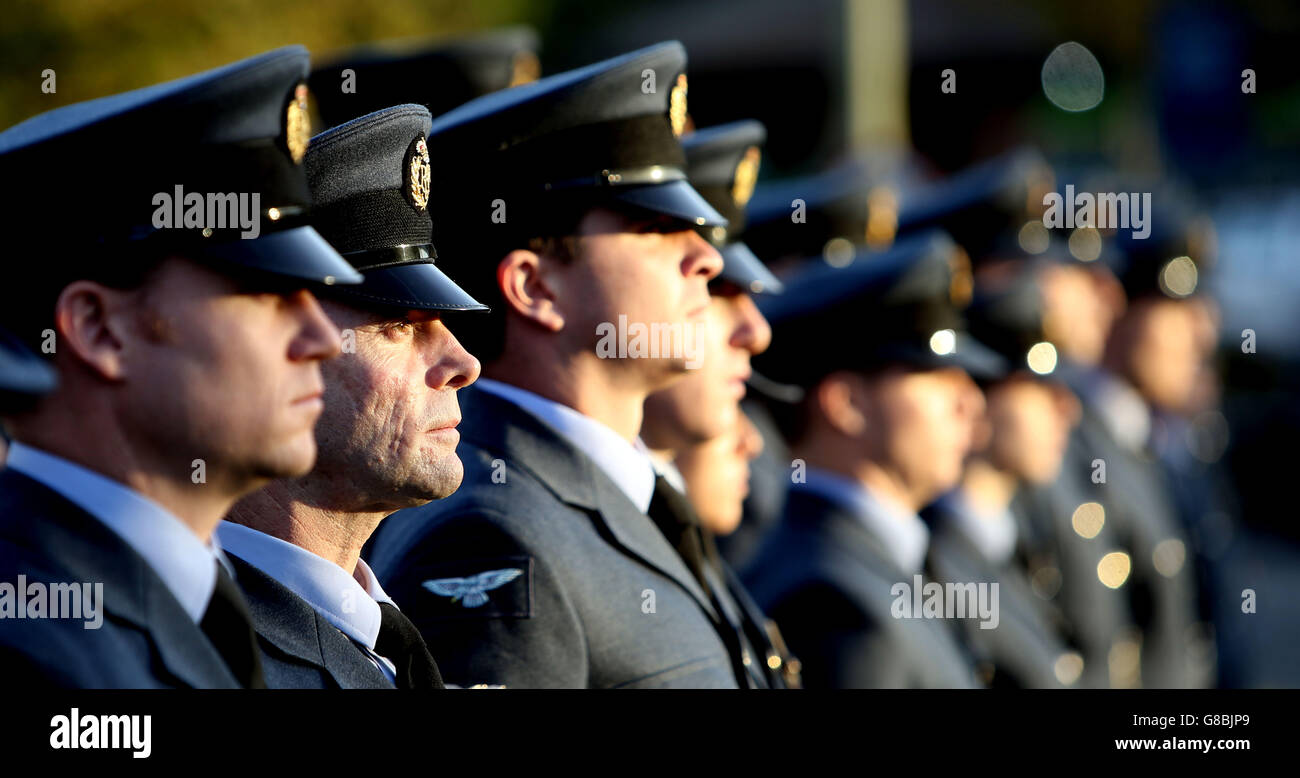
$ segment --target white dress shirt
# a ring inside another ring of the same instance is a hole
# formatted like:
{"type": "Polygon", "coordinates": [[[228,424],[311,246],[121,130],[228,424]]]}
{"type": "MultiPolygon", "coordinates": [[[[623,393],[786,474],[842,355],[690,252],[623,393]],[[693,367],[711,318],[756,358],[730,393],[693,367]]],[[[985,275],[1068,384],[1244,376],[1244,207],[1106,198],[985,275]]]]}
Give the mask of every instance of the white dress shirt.
{"type": "Polygon", "coordinates": [[[792,488],[810,491],[845,508],[855,515],[882,544],[900,569],[909,574],[922,571],[930,536],[929,529],[917,514],[877,498],[863,485],[846,477],[809,466],[805,471],[806,481],[801,484],[795,484],[792,488]]]}
{"type": "Polygon", "coordinates": [[[639,438],[631,444],[608,426],[569,407],[526,390],[491,379],[480,378],[476,383],[476,387],[507,400],[534,416],[555,430],[558,434],[585,454],[601,468],[642,513],[646,513],[653,498],[656,470],[648,450],[639,438]]]}
{"type": "Polygon", "coordinates": [[[215,590],[217,573],[214,562],[221,561],[220,546],[215,536],[206,545],[191,528],[160,505],[123,484],[58,456],[15,441],[10,447],[6,466],[49,487],[103,523],[143,558],[160,578],[195,623],[201,620],[215,590]]]}
{"type": "Polygon", "coordinates": [[[394,667],[387,659],[374,652],[382,619],[379,603],[384,602],[396,606],[379,584],[376,577],[363,560],[358,560],[358,572],[368,585],[364,586],[340,566],[301,547],[262,532],[228,521],[221,521],[216,533],[225,550],[257,568],[299,596],[331,624],[364,649],[371,660],[392,682],[395,678],[394,667]]]}

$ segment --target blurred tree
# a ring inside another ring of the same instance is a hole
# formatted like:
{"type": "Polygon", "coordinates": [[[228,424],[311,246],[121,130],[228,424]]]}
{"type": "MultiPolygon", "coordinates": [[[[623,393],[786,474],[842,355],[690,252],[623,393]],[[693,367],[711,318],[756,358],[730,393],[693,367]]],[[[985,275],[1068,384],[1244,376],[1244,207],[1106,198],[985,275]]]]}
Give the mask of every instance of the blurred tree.
{"type": "Polygon", "coordinates": [[[543,24],[553,13],[554,0],[387,0],[369,3],[353,0],[119,0],[20,0],[5,3],[0,18],[0,128],[51,108],[180,77],[284,45],[304,44],[315,54],[328,54],[331,50],[378,39],[447,35],[511,24],[543,24]],[[53,95],[41,92],[43,70],[55,70],[57,90],[53,95]]]}

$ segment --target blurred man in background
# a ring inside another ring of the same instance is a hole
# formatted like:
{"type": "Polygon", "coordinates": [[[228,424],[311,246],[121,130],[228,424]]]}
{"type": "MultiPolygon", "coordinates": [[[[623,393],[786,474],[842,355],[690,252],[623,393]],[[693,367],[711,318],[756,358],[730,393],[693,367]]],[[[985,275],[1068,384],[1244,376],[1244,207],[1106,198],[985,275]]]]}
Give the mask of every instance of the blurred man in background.
{"type": "MultiPolygon", "coordinates": [[[[987,285],[1015,288],[1019,293],[1005,302],[1013,304],[988,331],[993,340],[1011,347],[1012,369],[1030,368],[1027,350],[1038,341],[1020,344],[1000,330],[1035,331],[1046,344],[1036,356],[1040,368],[1048,365],[1047,350],[1061,343],[1052,374],[1070,385],[1080,364],[1094,364],[1101,358],[1110,326],[1123,305],[1122,291],[1105,264],[1097,260],[1102,248],[1101,237],[1093,227],[1077,228],[1068,241],[1058,238],[1043,222],[1044,202],[1057,177],[1040,154],[1031,149],[1021,149],[977,164],[944,180],[905,192],[897,219],[901,233],[939,225],[950,232],[970,258],[976,276],[987,285]],[[1018,321],[1006,314],[1036,310],[1041,303],[1041,321],[1018,321]]],[[[1083,676],[1077,683],[1090,687],[1128,686],[1135,677],[1139,647],[1122,563],[1129,556],[1115,529],[1093,515],[1101,509],[1090,481],[1091,469],[1080,465],[1076,434],[1070,433],[1071,453],[1053,478],[1019,478],[1013,515],[1022,521],[1017,539],[1019,562],[1037,601],[1062,617],[1082,660],[1083,676]]],[[[1061,388],[1058,403],[1062,412],[1077,405],[1061,388]]],[[[1073,676],[1073,659],[1064,662],[1065,678],[1073,676]]],[[[1053,459],[1049,456],[1032,464],[1044,469],[1053,459]]]]}
{"type": "Polygon", "coordinates": [[[774,347],[755,367],[773,380],[796,383],[806,391],[803,401],[783,414],[793,455],[791,486],[782,523],[767,537],[743,577],[760,606],[780,624],[793,653],[801,659],[807,688],[910,687],[967,687],[977,685],[974,668],[951,623],[911,612],[912,596],[899,594],[923,583],[929,532],[917,512],[957,483],[983,401],[967,371],[983,375],[1001,362],[963,332],[958,311],[969,293],[969,272],[951,240],[938,232],[911,238],[881,255],[862,254],[843,267],[815,266],[787,281],[785,293],[762,307],[774,326],[774,347]],[[824,346],[810,351],[803,344],[816,341],[824,346]]]}
{"type": "Polygon", "coordinates": [[[1129,302],[1108,336],[1102,366],[1078,383],[1085,413],[1079,430],[1082,453],[1095,473],[1108,521],[1112,521],[1132,552],[1131,595],[1135,619],[1141,629],[1141,685],[1160,688],[1201,687],[1214,683],[1212,636],[1207,625],[1197,572],[1197,553],[1186,521],[1180,515],[1167,468],[1160,463],[1161,414],[1182,415],[1190,410],[1214,340],[1207,337],[1206,308],[1198,298],[1202,277],[1213,260],[1212,247],[1194,220],[1174,206],[1172,193],[1162,193],[1149,238],[1123,241],[1120,278],[1129,302]]]}
{"type": "Polygon", "coordinates": [[[976,654],[982,675],[991,686],[1050,688],[1077,684],[1083,672],[1083,657],[1067,645],[1068,625],[1060,611],[1034,591],[1028,572],[1037,529],[1025,503],[1024,486],[1051,483],[1059,474],[1070,432],[1078,417],[1078,402],[1065,386],[1051,379],[1057,360],[1055,346],[1043,335],[1041,294],[1030,261],[1011,259],[984,267],[975,277],[975,299],[968,313],[971,333],[1006,359],[1006,372],[980,382],[987,404],[959,486],[936,502],[926,515],[932,530],[931,565],[939,581],[956,583],[994,581],[1000,584],[1001,619],[996,629],[982,629],[975,622],[963,621],[965,635],[976,654]]]}
{"type": "Polygon", "coordinates": [[[331,54],[314,67],[308,82],[317,108],[326,129],[364,115],[401,104],[420,104],[436,117],[480,96],[536,80],[541,73],[537,54],[540,44],[537,31],[522,25],[450,38],[391,40],[371,43],[331,54]]]}

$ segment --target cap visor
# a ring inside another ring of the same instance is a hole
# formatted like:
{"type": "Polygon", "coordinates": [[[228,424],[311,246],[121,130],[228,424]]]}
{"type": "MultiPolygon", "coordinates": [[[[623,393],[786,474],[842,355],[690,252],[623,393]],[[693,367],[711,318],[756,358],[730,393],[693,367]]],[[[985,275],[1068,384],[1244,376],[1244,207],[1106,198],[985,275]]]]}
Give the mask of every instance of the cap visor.
{"type": "Polygon", "coordinates": [[[239,268],[259,271],[286,278],[327,285],[361,283],[364,279],[312,226],[302,226],[264,234],[255,239],[229,241],[204,245],[198,254],[239,268]]]}
{"type": "Polygon", "coordinates": [[[9,334],[0,334],[0,393],[28,396],[40,396],[53,390],[57,384],[55,371],[45,360],[33,353],[9,334]]]}
{"type": "Polygon", "coordinates": [[[941,354],[923,345],[892,344],[879,350],[874,361],[882,363],[893,362],[928,370],[955,367],[961,368],[974,378],[988,380],[1005,376],[1009,370],[1009,365],[1000,355],[977,341],[966,332],[957,332],[952,350],[941,354]]]}
{"type": "Polygon", "coordinates": [[[727,226],[727,220],[719,213],[684,179],[659,184],[615,187],[611,187],[611,196],[614,200],[646,210],[671,216],[694,226],[727,226]]]}
{"type": "Polygon", "coordinates": [[[329,291],[329,296],[361,304],[408,309],[470,311],[485,311],[490,309],[475,299],[432,263],[420,262],[365,270],[363,284],[342,287],[329,291]]]}
{"type": "Polygon", "coordinates": [[[746,244],[739,242],[733,242],[720,249],[724,264],[720,277],[754,293],[778,294],[783,290],[783,285],[752,252],[746,244]]]}

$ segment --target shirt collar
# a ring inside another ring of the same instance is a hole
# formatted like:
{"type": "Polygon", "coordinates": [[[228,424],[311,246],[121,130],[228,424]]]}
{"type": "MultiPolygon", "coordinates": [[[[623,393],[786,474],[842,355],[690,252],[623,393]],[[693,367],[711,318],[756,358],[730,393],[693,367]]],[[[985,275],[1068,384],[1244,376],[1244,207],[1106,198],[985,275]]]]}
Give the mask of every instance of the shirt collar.
{"type": "Polygon", "coordinates": [[[10,446],[6,466],[49,487],[104,524],[145,560],[163,582],[189,616],[197,623],[202,619],[215,589],[220,546],[215,534],[206,544],[180,519],[155,502],[125,485],[54,454],[14,441],[10,446]]]}
{"type": "Polygon", "coordinates": [[[652,460],[658,474],[664,478],[668,483],[672,487],[683,495],[687,494],[687,485],[683,476],[673,461],[661,462],[655,462],[652,460]]]}
{"type": "Polygon", "coordinates": [[[396,604],[381,586],[376,575],[363,559],[358,558],[355,577],[361,578],[361,585],[368,595],[378,603],[387,603],[397,608],[396,604]]]}
{"type": "Polygon", "coordinates": [[[905,572],[914,573],[921,571],[928,548],[929,530],[918,515],[877,498],[863,485],[846,477],[809,466],[805,472],[806,480],[801,484],[796,484],[792,487],[812,492],[841,506],[853,513],[884,546],[896,564],[905,572]]]}
{"type": "Polygon", "coordinates": [[[1016,521],[1007,508],[993,513],[981,513],[974,508],[963,489],[958,488],[943,496],[940,501],[951,521],[953,528],[966,538],[989,560],[998,565],[1005,564],[1014,554],[1017,536],[1016,521]]]}
{"type": "Polygon", "coordinates": [[[358,565],[368,583],[365,587],[338,565],[298,546],[262,532],[228,521],[222,521],[216,532],[226,550],[269,575],[308,603],[332,625],[350,638],[373,651],[380,629],[382,619],[378,602],[392,602],[366,564],[359,560],[358,565]]]}
{"type": "Polygon", "coordinates": [[[510,401],[548,425],[558,434],[585,454],[607,475],[643,514],[647,511],[653,498],[656,470],[648,451],[639,438],[631,444],[606,425],[562,404],[523,389],[491,379],[480,378],[476,383],[476,387],[510,401]]]}
{"type": "Polygon", "coordinates": [[[1150,439],[1152,423],[1151,411],[1145,401],[1133,386],[1116,375],[1102,371],[1097,371],[1087,389],[1087,395],[1092,402],[1101,421],[1113,438],[1126,448],[1133,451],[1141,450],[1150,439]]]}

